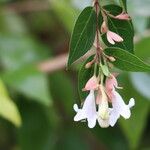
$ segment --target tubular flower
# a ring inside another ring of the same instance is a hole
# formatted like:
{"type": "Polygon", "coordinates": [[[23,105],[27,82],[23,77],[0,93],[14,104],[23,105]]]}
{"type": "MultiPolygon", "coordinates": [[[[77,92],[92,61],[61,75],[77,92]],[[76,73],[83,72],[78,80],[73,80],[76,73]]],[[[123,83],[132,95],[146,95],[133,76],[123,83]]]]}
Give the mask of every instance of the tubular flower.
{"type": "Polygon", "coordinates": [[[118,119],[119,119],[120,115],[126,119],[129,119],[131,115],[131,113],[130,108],[134,106],[135,105],[135,101],[132,97],[130,100],[128,105],[125,104],[121,96],[120,95],[115,89],[118,85],[116,78],[112,75],[111,77],[106,80],[106,92],[112,104],[112,108],[110,108],[110,115],[109,122],[111,126],[114,126],[118,119]]]}
{"type": "Polygon", "coordinates": [[[100,86],[101,90],[101,99],[99,100],[98,115],[98,121],[99,125],[103,128],[105,128],[109,126],[109,113],[108,100],[107,96],[104,90],[103,86],[100,86]]]}
{"type": "Polygon", "coordinates": [[[134,106],[135,105],[135,101],[132,97],[130,100],[128,105],[125,104],[122,98],[119,93],[118,94],[115,90],[114,92],[114,96],[115,95],[113,99],[112,100],[112,109],[110,109],[110,117],[109,122],[112,127],[114,126],[117,121],[120,117],[121,116],[125,118],[125,119],[129,119],[131,115],[131,113],[130,108],[134,106]]]}
{"type": "Polygon", "coordinates": [[[79,121],[85,119],[87,119],[88,123],[88,127],[91,128],[95,127],[97,118],[97,115],[95,101],[94,92],[92,89],[89,94],[85,100],[85,101],[82,108],[80,109],[79,109],[77,104],[74,104],[74,109],[77,113],[74,118],[74,121],[79,121]]]}
{"type": "Polygon", "coordinates": [[[108,42],[112,44],[113,46],[115,43],[116,42],[123,42],[123,38],[117,34],[113,32],[108,30],[107,33],[106,32],[108,42]]]}
{"type": "Polygon", "coordinates": [[[78,108],[78,105],[76,104],[74,105],[74,109],[76,112],[77,113],[74,118],[74,121],[80,121],[86,119],[88,123],[88,127],[91,128],[95,127],[96,123],[97,120],[99,124],[102,128],[106,128],[110,126],[112,126],[113,127],[116,123],[120,116],[124,117],[125,119],[129,119],[131,115],[131,111],[130,108],[132,108],[135,104],[135,102],[133,98],[131,98],[128,105],[126,105],[119,93],[116,90],[117,87],[118,89],[118,84],[116,79],[114,75],[112,75],[106,79],[105,86],[101,85],[98,84],[98,81],[96,76],[94,76],[91,78],[89,80],[86,84],[85,89],[90,91],[89,95],[86,98],[82,108],[78,108]],[[112,107],[113,108],[109,108],[109,102],[111,103],[112,107]],[[96,109],[96,105],[98,106],[98,110],[96,109]],[[96,94],[96,98],[95,100],[95,96],[96,94]]]}

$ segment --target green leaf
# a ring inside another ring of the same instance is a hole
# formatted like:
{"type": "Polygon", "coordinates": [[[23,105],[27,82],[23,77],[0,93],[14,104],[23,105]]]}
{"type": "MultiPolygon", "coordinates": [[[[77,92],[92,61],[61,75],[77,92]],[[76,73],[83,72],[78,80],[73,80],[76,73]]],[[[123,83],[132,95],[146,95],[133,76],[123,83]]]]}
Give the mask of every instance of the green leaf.
{"type": "Polygon", "coordinates": [[[82,138],[82,137],[85,133],[84,134],[85,130],[82,130],[78,128],[76,130],[74,126],[73,128],[69,129],[68,127],[67,130],[63,130],[63,132],[59,135],[62,137],[60,137],[56,146],[54,149],[57,150],[77,150],[75,149],[82,150],[90,150],[90,148],[88,144],[89,144],[88,140],[86,138],[82,138]]]}
{"type": "Polygon", "coordinates": [[[125,0],[119,0],[121,5],[122,6],[124,11],[127,11],[127,1],[125,0]]]}
{"type": "Polygon", "coordinates": [[[130,118],[130,119],[127,120],[121,119],[120,122],[121,127],[126,137],[127,137],[130,148],[131,149],[137,149],[140,143],[141,138],[147,123],[148,113],[149,115],[149,110],[150,106],[148,100],[135,91],[133,86],[132,85],[129,81],[129,78],[125,75],[120,78],[122,82],[122,86],[125,88],[119,92],[123,91],[122,92],[123,97],[124,95],[124,99],[128,100],[132,97],[135,98],[135,105],[132,109],[132,114],[130,118]]]}
{"type": "Polygon", "coordinates": [[[101,6],[113,4],[116,4],[116,1],[115,0],[109,1],[111,0],[99,0],[101,5],[101,6]]]}
{"type": "Polygon", "coordinates": [[[26,34],[27,32],[27,27],[25,26],[23,18],[18,14],[14,11],[8,11],[5,9],[1,9],[0,14],[0,32],[4,34],[8,34],[18,36],[20,37],[26,34]]]}
{"type": "Polygon", "coordinates": [[[115,16],[121,14],[122,10],[122,8],[120,6],[112,4],[108,5],[103,6],[103,8],[109,12],[111,14],[115,16]]]}
{"type": "Polygon", "coordinates": [[[46,57],[47,59],[46,52],[47,48],[44,46],[43,46],[29,37],[26,36],[22,37],[18,37],[10,35],[0,35],[0,60],[2,64],[6,71],[7,70],[11,70],[13,71],[17,69],[21,68],[25,65],[30,64],[28,65],[34,64],[40,61],[45,60],[46,57]]]}
{"type": "Polygon", "coordinates": [[[86,82],[93,76],[94,72],[94,68],[92,67],[88,69],[85,68],[85,65],[93,59],[93,56],[92,56],[86,60],[81,67],[81,68],[78,75],[78,89],[79,95],[81,100],[85,99],[85,98],[88,94],[88,92],[84,91],[81,90],[85,87],[86,82]]]}
{"type": "Polygon", "coordinates": [[[102,141],[100,142],[104,144],[102,145],[105,145],[105,148],[100,147],[102,148],[99,149],[103,148],[101,149],[114,150],[129,150],[128,142],[127,141],[120,129],[117,125],[115,127],[111,128],[103,129],[105,128],[100,128],[99,124],[98,126],[97,124],[96,129],[95,127],[92,131],[95,136],[96,138],[97,136],[98,141],[102,141]],[[125,146],[122,146],[123,145],[125,146]]]}
{"type": "Polygon", "coordinates": [[[93,8],[94,7],[86,7],[79,16],[75,25],[71,40],[70,45],[70,50],[68,62],[68,67],[75,61],[84,55],[92,46],[95,38],[96,30],[96,14],[93,8]]]}
{"type": "Polygon", "coordinates": [[[150,42],[150,37],[145,37],[147,38],[142,38],[139,42],[135,44],[135,49],[136,55],[140,57],[141,58],[143,59],[141,60],[147,60],[145,61],[150,62],[150,55],[149,54],[150,44],[149,40],[150,42]]]}
{"type": "Polygon", "coordinates": [[[113,62],[112,62],[116,67],[122,70],[128,71],[139,72],[149,72],[150,70],[150,66],[147,64],[146,64],[140,59],[136,56],[124,50],[119,48],[115,48],[111,47],[112,48],[106,48],[105,50],[105,54],[113,57],[117,60],[113,62]]]}
{"type": "MultiPolygon", "coordinates": [[[[55,130],[52,127],[50,123],[49,118],[51,117],[51,113],[47,114],[46,109],[46,108],[41,105],[37,103],[31,102],[29,102],[23,99],[21,99],[21,100],[18,105],[19,105],[19,109],[21,110],[22,120],[23,120],[23,124],[19,131],[18,132],[19,144],[22,150],[46,150],[53,149],[54,144],[55,146],[56,138],[54,134],[55,130]]],[[[52,112],[54,110],[50,108],[49,108],[52,112]]]]}
{"type": "Polygon", "coordinates": [[[103,73],[105,76],[109,76],[110,73],[108,67],[105,65],[100,65],[103,73]]]}
{"type": "MultiPolygon", "coordinates": [[[[130,75],[131,81],[134,87],[141,95],[145,97],[149,100],[150,100],[150,94],[149,90],[150,80],[150,74],[148,73],[131,73],[130,75]]],[[[135,51],[137,56],[140,57],[140,58],[148,63],[150,63],[150,57],[149,53],[150,45],[150,37],[145,37],[147,38],[143,38],[135,44],[135,51]]]]}
{"type": "Polygon", "coordinates": [[[27,36],[20,37],[12,35],[3,35],[5,36],[0,36],[0,59],[2,66],[4,69],[3,78],[6,83],[11,87],[22,94],[32,99],[42,103],[46,105],[50,105],[51,101],[50,93],[49,90],[47,82],[48,82],[47,79],[46,75],[38,71],[33,66],[44,59],[48,57],[48,54],[46,57],[46,50],[48,49],[27,36]]]}
{"type": "Polygon", "coordinates": [[[0,79],[0,116],[1,116],[6,119],[13,123],[15,126],[19,127],[21,124],[21,118],[20,114],[16,105],[10,98],[8,95],[7,91],[2,81],[0,79]]]}
{"type": "Polygon", "coordinates": [[[54,101],[58,101],[58,103],[64,107],[64,112],[66,111],[67,114],[70,114],[72,111],[73,101],[75,98],[74,96],[75,94],[71,81],[67,75],[62,72],[57,72],[50,75],[50,88],[52,96],[54,100],[54,101]]]}
{"type": "Polygon", "coordinates": [[[8,85],[16,90],[21,93],[30,98],[32,98],[32,100],[35,100],[47,106],[51,104],[51,98],[48,85],[48,81],[46,76],[45,74],[38,71],[34,67],[30,66],[31,67],[27,66],[28,67],[23,67],[23,68],[12,72],[8,72],[2,75],[4,80],[8,85]]]}
{"type": "Polygon", "coordinates": [[[103,17],[101,12],[100,10],[98,17],[98,24],[100,30],[101,28],[101,26],[103,22],[103,17]]]}
{"type": "MultiPolygon", "coordinates": [[[[134,32],[133,26],[131,21],[121,20],[112,18],[108,16],[107,19],[108,17],[108,26],[109,30],[114,32],[121,36],[124,40],[123,42],[116,42],[116,44],[115,45],[111,45],[107,40],[106,35],[105,33],[102,37],[105,44],[109,47],[118,47],[126,50],[132,53],[134,53],[134,46],[133,42],[134,32]]],[[[114,5],[110,5],[103,7],[112,14],[115,15],[121,14],[120,13],[122,12],[122,8],[118,6],[114,5]]]]}

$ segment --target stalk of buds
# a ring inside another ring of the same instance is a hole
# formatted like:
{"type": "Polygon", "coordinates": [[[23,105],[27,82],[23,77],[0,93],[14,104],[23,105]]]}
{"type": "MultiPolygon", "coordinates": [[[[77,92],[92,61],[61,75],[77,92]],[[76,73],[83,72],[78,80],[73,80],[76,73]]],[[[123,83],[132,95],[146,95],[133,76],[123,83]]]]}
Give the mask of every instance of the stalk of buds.
{"type": "MultiPolygon", "coordinates": [[[[118,87],[118,83],[116,77],[116,73],[111,73],[109,65],[110,60],[111,62],[115,61],[115,58],[111,56],[107,56],[103,51],[102,44],[100,43],[99,34],[106,34],[107,39],[109,43],[113,45],[117,42],[123,42],[124,39],[121,36],[114,32],[109,29],[106,15],[113,15],[109,14],[105,14],[107,13],[99,6],[99,4],[98,0],[95,0],[93,4],[93,7],[94,5],[97,16],[97,23],[96,36],[95,40],[94,45],[96,48],[96,53],[94,59],[86,64],[85,68],[89,68],[93,66],[94,66],[93,75],[87,82],[83,88],[84,93],[85,92],[89,92],[89,93],[84,102],[82,108],[79,108],[77,104],[74,104],[74,109],[76,112],[76,116],[75,114],[74,121],[76,121],[87,120],[88,124],[88,127],[91,128],[95,127],[97,121],[102,128],[105,128],[111,126],[113,127],[116,123],[120,116],[124,117],[125,119],[129,119],[131,115],[131,111],[130,108],[134,106],[135,102],[133,98],[130,99],[128,104],[126,104],[121,96],[116,89],[120,89],[120,87],[118,87]],[[103,22],[100,29],[99,30],[98,20],[98,15],[100,10],[103,16],[103,22]]],[[[130,18],[128,14],[123,12],[123,13],[113,17],[117,19],[124,20],[129,20],[130,18]]]]}

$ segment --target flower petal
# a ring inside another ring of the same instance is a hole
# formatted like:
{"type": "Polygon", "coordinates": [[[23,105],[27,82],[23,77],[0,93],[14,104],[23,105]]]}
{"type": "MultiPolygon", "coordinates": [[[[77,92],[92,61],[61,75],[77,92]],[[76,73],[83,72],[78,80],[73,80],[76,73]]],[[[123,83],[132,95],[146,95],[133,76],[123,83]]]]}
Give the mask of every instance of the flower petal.
{"type": "Polygon", "coordinates": [[[77,114],[75,115],[74,120],[75,121],[79,121],[87,118],[86,117],[86,116],[82,110],[79,110],[77,114]]]}
{"type": "Polygon", "coordinates": [[[96,124],[97,115],[96,110],[96,106],[95,102],[94,91],[92,90],[91,89],[90,93],[85,102],[85,106],[84,104],[83,108],[85,111],[88,123],[89,128],[93,128],[96,124]]]}
{"type": "Polygon", "coordinates": [[[105,83],[106,92],[110,100],[113,99],[114,95],[115,87],[118,87],[118,84],[116,79],[115,76],[112,75],[106,79],[106,85],[105,83]]]}
{"type": "Polygon", "coordinates": [[[120,114],[114,109],[113,108],[110,112],[109,124],[113,127],[116,123],[119,118],[120,118],[120,114]]]}
{"type": "Polygon", "coordinates": [[[78,112],[79,109],[77,104],[75,104],[74,103],[73,108],[75,111],[76,112],[78,112]]]}
{"type": "Polygon", "coordinates": [[[96,124],[97,116],[96,114],[94,115],[90,118],[87,118],[88,124],[89,129],[90,128],[94,128],[96,124]]]}
{"type": "Polygon", "coordinates": [[[102,100],[102,94],[100,89],[98,89],[96,99],[96,104],[99,105],[102,100]]]}
{"type": "Polygon", "coordinates": [[[113,46],[115,44],[114,40],[112,38],[111,32],[109,30],[106,34],[108,42],[112,44],[113,46]]]}
{"type": "Polygon", "coordinates": [[[108,41],[112,44],[114,43],[115,44],[115,42],[114,41],[116,41],[116,42],[122,42],[123,41],[123,38],[117,34],[115,32],[109,31],[107,33],[108,36],[107,36],[108,41]],[[110,40],[110,41],[109,40],[110,40]],[[113,41],[113,42],[112,41],[113,41]],[[111,42],[112,42],[112,43],[111,42]]]}
{"type": "Polygon", "coordinates": [[[109,119],[104,120],[102,119],[100,118],[102,117],[98,117],[98,122],[100,126],[100,127],[105,128],[109,127],[109,119]]]}
{"type": "Polygon", "coordinates": [[[96,110],[95,99],[94,92],[95,91],[91,90],[85,101],[83,105],[83,108],[82,109],[78,109],[78,107],[75,103],[74,108],[74,109],[77,113],[74,118],[74,121],[79,121],[85,119],[87,119],[89,128],[93,128],[96,124],[97,116],[96,110]]]}
{"type": "Polygon", "coordinates": [[[116,112],[117,112],[126,119],[130,118],[131,114],[131,112],[129,106],[125,104],[122,98],[118,92],[114,91],[114,93],[115,97],[112,101],[113,110],[114,108],[116,112]]]}
{"type": "Polygon", "coordinates": [[[96,76],[95,75],[91,77],[86,84],[84,90],[88,91],[97,89],[98,85],[98,81],[96,76]]]}
{"type": "Polygon", "coordinates": [[[128,105],[130,109],[131,108],[135,105],[135,100],[132,98],[131,98],[128,105]]]}
{"type": "Polygon", "coordinates": [[[123,38],[117,34],[113,32],[111,33],[112,35],[112,39],[117,42],[122,42],[123,40],[123,38]]]}

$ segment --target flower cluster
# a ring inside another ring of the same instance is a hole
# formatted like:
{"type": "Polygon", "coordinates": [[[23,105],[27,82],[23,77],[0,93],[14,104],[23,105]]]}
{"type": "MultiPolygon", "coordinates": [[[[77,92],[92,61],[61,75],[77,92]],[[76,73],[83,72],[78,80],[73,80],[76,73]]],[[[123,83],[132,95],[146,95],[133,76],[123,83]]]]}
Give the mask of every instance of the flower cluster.
{"type": "Polygon", "coordinates": [[[89,79],[89,80],[86,84],[84,90],[89,91],[89,93],[85,100],[82,108],[78,108],[78,104],[74,104],[74,109],[76,112],[77,113],[74,118],[74,121],[79,121],[84,120],[86,119],[88,123],[88,127],[91,128],[95,127],[96,123],[97,120],[99,124],[102,128],[105,128],[111,126],[113,127],[117,121],[120,117],[121,116],[125,118],[125,119],[129,119],[131,115],[131,113],[130,108],[134,106],[135,102],[133,98],[131,98],[128,105],[126,105],[119,93],[116,90],[116,88],[119,88],[118,85],[117,81],[114,75],[110,75],[106,80],[105,82],[105,86],[101,84],[100,83],[98,78],[94,75],[93,77],[89,79]],[[110,103],[112,107],[108,107],[110,103]]]}
{"type": "Polygon", "coordinates": [[[85,68],[89,69],[93,64],[94,66],[94,74],[87,82],[84,88],[83,87],[83,91],[89,92],[81,108],[80,109],[76,103],[73,107],[76,112],[76,114],[73,121],[76,121],[87,120],[88,123],[88,127],[91,128],[95,127],[97,121],[102,128],[106,128],[110,126],[113,127],[121,116],[126,119],[129,119],[131,115],[131,110],[130,110],[135,104],[135,102],[133,98],[130,99],[128,104],[126,104],[121,96],[116,90],[121,88],[119,86],[118,88],[118,83],[116,79],[116,75],[112,73],[110,73],[110,69],[109,62],[110,60],[112,62],[117,60],[115,58],[111,56],[107,56],[103,51],[103,46],[100,42],[99,35],[104,34],[106,35],[106,38],[109,43],[113,45],[117,42],[122,42],[125,40],[119,34],[112,31],[111,30],[108,24],[108,16],[115,19],[124,20],[128,21],[130,19],[129,15],[125,12],[124,11],[120,14],[116,16],[114,16],[102,8],[101,9],[102,16],[103,18],[103,22],[100,29],[99,28],[98,21],[99,11],[99,4],[98,0],[94,0],[94,6],[96,11],[97,17],[97,23],[96,36],[95,40],[94,45],[96,48],[96,53],[94,59],[90,62],[88,62],[85,66],[85,68]]]}

